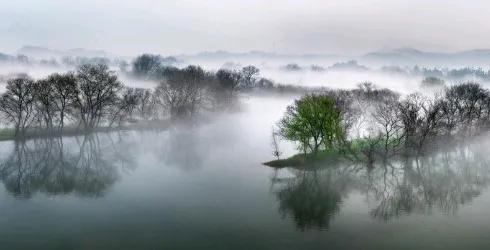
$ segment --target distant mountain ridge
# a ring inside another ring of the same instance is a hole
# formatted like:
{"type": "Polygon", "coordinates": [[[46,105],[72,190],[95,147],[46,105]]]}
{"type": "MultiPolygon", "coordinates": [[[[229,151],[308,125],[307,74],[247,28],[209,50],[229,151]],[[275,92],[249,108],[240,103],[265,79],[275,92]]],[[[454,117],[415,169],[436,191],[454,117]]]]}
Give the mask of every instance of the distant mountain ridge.
{"type": "Polygon", "coordinates": [[[398,48],[400,49],[385,50],[368,53],[358,59],[362,61],[373,63],[396,64],[424,64],[428,63],[435,64],[490,64],[490,49],[478,49],[453,52],[430,52],[419,50],[412,48],[398,48]]]}
{"type": "Polygon", "coordinates": [[[45,59],[50,58],[54,58],[67,56],[76,57],[112,57],[111,53],[101,50],[96,50],[80,48],[76,48],[63,51],[64,50],[59,50],[38,46],[23,46],[18,50],[18,54],[26,55],[26,56],[34,58],[41,58],[45,59]]]}
{"type": "Polygon", "coordinates": [[[296,60],[308,60],[317,61],[328,60],[330,61],[335,60],[339,62],[352,60],[356,60],[364,64],[387,65],[414,65],[418,64],[423,65],[445,66],[458,65],[473,66],[486,65],[490,66],[490,49],[479,49],[451,52],[433,52],[420,50],[408,47],[404,47],[390,50],[383,50],[371,52],[363,55],[355,56],[349,56],[334,54],[284,54],[260,51],[240,52],[217,51],[211,52],[205,52],[189,55],[179,55],[175,57],[182,59],[220,60],[224,61],[238,59],[284,60],[289,60],[292,64],[296,60]]]}
{"type": "Polygon", "coordinates": [[[333,58],[342,57],[341,55],[331,54],[285,54],[270,52],[260,51],[254,50],[246,52],[232,52],[220,50],[215,51],[206,51],[195,54],[182,54],[174,56],[180,58],[203,58],[213,59],[241,57],[252,58],[272,58],[276,59],[295,58],[333,58]]]}

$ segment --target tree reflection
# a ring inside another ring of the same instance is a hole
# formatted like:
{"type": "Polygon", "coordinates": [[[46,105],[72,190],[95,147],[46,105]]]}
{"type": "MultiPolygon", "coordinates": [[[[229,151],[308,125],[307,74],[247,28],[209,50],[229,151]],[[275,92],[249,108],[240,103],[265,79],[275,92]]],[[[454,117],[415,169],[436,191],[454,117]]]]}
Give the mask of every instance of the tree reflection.
{"type": "Polygon", "coordinates": [[[451,152],[444,152],[421,158],[408,159],[388,165],[382,166],[371,172],[370,180],[367,187],[367,196],[377,205],[370,211],[373,217],[388,220],[401,215],[414,212],[429,213],[436,209],[448,214],[456,213],[460,206],[470,202],[487,188],[490,178],[490,173],[488,167],[488,158],[468,147],[463,147],[451,152]]]}
{"type": "Polygon", "coordinates": [[[340,209],[342,193],[346,191],[348,180],[344,177],[348,177],[334,170],[326,170],[322,171],[318,170],[310,171],[301,170],[294,173],[294,177],[282,179],[275,177],[272,182],[278,184],[277,189],[274,191],[279,202],[279,211],[285,217],[292,217],[300,230],[319,229],[328,229],[330,222],[333,217],[340,209]]]}
{"type": "Polygon", "coordinates": [[[299,230],[316,229],[327,229],[333,216],[339,212],[343,199],[352,191],[363,194],[367,199],[368,208],[367,212],[374,218],[389,221],[395,218],[413,213],[427,213],[440,212],[450,215],[456,213],[461,206],[471,202],[487,188],[490,182],[489,157],[481,145],[460,147],[451,151],[441,152],[423,157],[399,159],[381,163],[370,168],[353,165],[340,167],[319,169],[310,171],[294,169],[286,169],[293,174],[286,178],[279,178],[277,173],[285,170],[275,170],[275,174],[271,181],[272,189],[278,200],[280,213],[284,216],[293,218],[299,230]]]}
{"type": "Polygon", "coordinates": [[[169,130],[168,137],[168,142],[166,145],[166,150],[163,152],[159,152],[161,160],[169,165],[178,167],[179,169],[190,171],[202,168],[203,161],[203,157],[206,153],[207,148],[200,147],[199,132],[189,124],[185,124],[186,129],[176,128],[169,130]]]}
{"type": "Polygon", "coordinates": [[[118,179],[118,165],[121,161],[115,158],[118,154],[114,145],[102,148],[99,136],[95,134],[77,139],[66,146],[62,138],[39,139],[25,142],[16,142],[11,153],[0,165],[0,177],[4,184],[7,191],[15,196],[28,198],[39,192],[53,195],[73,193],[85,197],[99,197],[118,179]]]}

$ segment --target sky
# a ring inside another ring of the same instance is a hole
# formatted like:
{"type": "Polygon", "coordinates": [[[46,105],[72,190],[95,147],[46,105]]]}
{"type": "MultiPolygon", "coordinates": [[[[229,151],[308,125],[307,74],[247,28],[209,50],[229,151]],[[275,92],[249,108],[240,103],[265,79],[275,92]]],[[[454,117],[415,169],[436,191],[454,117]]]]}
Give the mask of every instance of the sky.
{"type": "Polygon", "coordinates": [[[24,45],[42,46],[61,50],[75,48],[101,49],[119,55],[134,55],[145,52],[165,54],[190,54],[205,51],[224,50],[238,52],[257,50],[272,52],[301,54],[305,53],[357,55],[371,51],[407,47],[433,51],[456,51],[460,50],[490,48],[490,1],[482,0],[298,0],[184,0],[167,1],[141,0],[136,1],[114,0],[87,0],[81,1],[59,0],[0,0],[0,52],[13,53],[24,45]]]}

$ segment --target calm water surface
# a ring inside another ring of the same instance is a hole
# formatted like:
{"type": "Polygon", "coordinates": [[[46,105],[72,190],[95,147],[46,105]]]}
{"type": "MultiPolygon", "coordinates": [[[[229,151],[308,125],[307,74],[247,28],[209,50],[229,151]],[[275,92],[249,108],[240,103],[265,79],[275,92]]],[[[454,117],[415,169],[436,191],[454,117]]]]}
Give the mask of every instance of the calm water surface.
{"type": "MultiPolygon", "coordinates": [[[[394,161],[377,165],[371,170],[359,165],[330,167],[314,171],[287,169],[274,170],[260,164],[271,159],[270,132],[273,125],[293,98],[252,97],[244,100],[242,112],[222,115],[211,122],[197,126],[182,126],[165,131],[126,132],[47,140],[37,140],[17,145],[12,142],[0,142],[0,158],[0,249],[478,249],[490,249],[490,194],[487,189],[490,179],[490,144],[484,140],[446,152],[416,159],[394,161]]],[[[285,156],[295,153],[291,144],[281,144],[285,156]]]]}

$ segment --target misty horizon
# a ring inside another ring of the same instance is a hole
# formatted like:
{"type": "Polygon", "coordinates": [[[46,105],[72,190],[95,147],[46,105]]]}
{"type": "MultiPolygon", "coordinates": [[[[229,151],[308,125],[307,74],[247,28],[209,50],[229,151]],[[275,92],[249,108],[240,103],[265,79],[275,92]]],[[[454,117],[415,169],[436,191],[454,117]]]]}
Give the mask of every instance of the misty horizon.
{"type": "MultiPolygon", "coordinates": [[[[221,49],[211,50],[203,50],[190,53],[161,54],[163,56],[193,56],[198,55],[226,53],[231,54],[264,54],[273,55],[296,56],[323,56],[327,57],[340,56],[344,56],[347,58],[354,58],[367,55],[374,53],[410,52],[420,53],[443,54],[455,54],[469,52],[490,52],[490,46],[487,48],[472,48],[461,50],[450,50],[446,51],[430,50],[425,50],[407,46],[403,46],[401,47],[385,48],[377,50],[372,50],[357,54],[351,55],[339,53],[284,53],[265,50],[256,50],[252,49],[248,50],[225,50],[221,49]]],[[[56,48],[32,44],[21,45],[18,49],[11,51],[0,51],[0,53],[15,55],[18,54],[22,54],[22,51],[28,49],[37,49],[50,51],[58,53],[71,53],[87,51],[92,52],[103,53],[109,55],[123,57],[134,57],[140,54],[137,54],[130,55],[115,53],[114,51],[97,48],[85,47],[77,47],[62,49],[56,49],[56,48]]],[[[152,54],[160,54],[152,51],[144,51],[141,54],[147,53],[152,54]]]]}
{"type": "Polygon", "coordinates": [[[173,55],[222,50],[235,52],[254,51],[264,51],[283,54],[339,54],[352,56],[382,50],[406,47],[415,48],[424,51],[449,52],[490,48],[486,41],[490,40],[489,27],[479,24],[488,22],[485,11],[490,3],[478,0],[461,2],[431,1],[387,1],[383,0],[355,1],[291,1],[215,1],[194,1],[164,2],[147,0],[138,2],[124,1],[86,1],[74,4],[62,1],[49,1],[29,0],[4,2],[1,10],[0,45],[2,52],[13,52],[20,47],[20,43],[64,50],[72,48],[98,49],[121,55],[134,55],[146,52],[173,55]]]}

